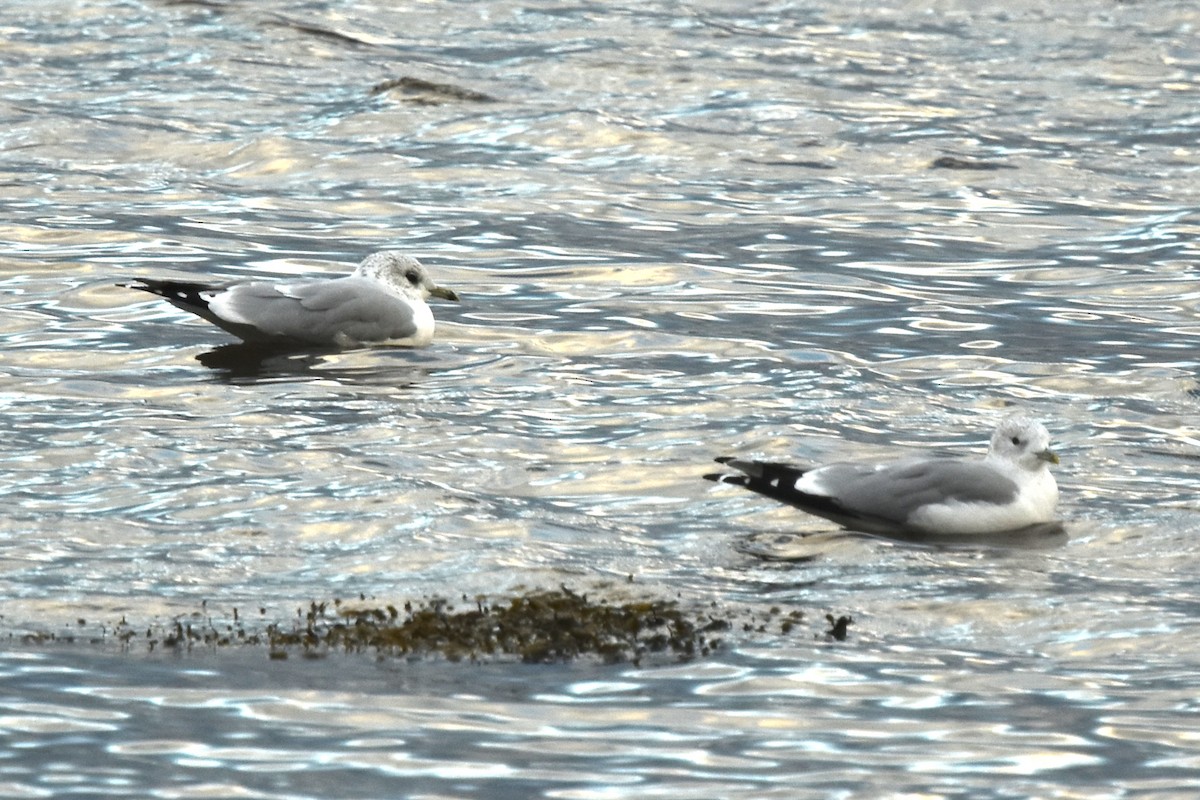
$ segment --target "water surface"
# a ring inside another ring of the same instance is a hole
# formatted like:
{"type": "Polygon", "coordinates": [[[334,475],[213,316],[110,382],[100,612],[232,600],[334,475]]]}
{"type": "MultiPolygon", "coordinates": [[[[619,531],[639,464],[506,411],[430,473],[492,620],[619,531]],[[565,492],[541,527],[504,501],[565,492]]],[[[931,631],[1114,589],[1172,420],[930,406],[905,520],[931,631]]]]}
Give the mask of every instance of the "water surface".
{"type": "Polygon", "coordinates": [[[935,4],[522,4],[436,2],[408,8],[358,3],[50,2],[7,9],[3,54],[0,403],[9,422],[0,451],[0,564],[4,577],[0,796],[525,797],[1131,796],[1188,796],[1197,768],[1196,405],[1198,16],[1189,3],[935,4]],[[262,648],[164,653],[102,640],[120,620],[146,628],[199,617],[285,624],[312,599],[498,595],[563,585],[622,598],[648,595],[757,615],[774,606],[807,613],[797,630],[732,631],[716,656],[676,665],[472,665],[348,656],[270,661],[262,648]],[[828,535],[825,523],[700,479],[715,455],[736,452],[806,460],[879,457],[909,448],[978,453],[997,417],[1016,406],[1043,418],[1055,437],[1067,541],[1046,547],[934,547],[828,535]],[[464,302],[436,305],[439,336],[431,348],[239,359],[225,334],[113,283],[144,275],[223,279],[339,273],[383,247],[416,253],[464,302]],[[403,76],[487,94],[490,102],[433,90],[371,89],[403,76]],[[847,642],[826,641],[824,614],[854,616],[847,642]],[[75,637],[75,644],[23,645],[29,632],[75,637]]]}

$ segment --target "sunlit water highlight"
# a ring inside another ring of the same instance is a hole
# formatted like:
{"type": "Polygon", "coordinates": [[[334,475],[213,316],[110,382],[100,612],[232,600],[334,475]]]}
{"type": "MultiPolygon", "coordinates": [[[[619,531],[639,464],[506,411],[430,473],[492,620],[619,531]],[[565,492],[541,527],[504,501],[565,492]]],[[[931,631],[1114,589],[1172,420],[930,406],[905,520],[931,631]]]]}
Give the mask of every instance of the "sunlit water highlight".
{"type": "Polygon", "coordinates": [[[437,2],[423,5],[56,2],[10,8],[4,23],[0,404],[9,423],[0,451],[0,567],[4,575],[0,797],[472,797],[1189,796],[1200,764],[1197,736],[1197,358],[1197,13],[1187,2],[896,6],[697,3],[575,6],[437,2]],[[716,657],[671,666],[452,665],[343,656],[270,662],[260,649],[174,654],[89,644],[123,618],[139,627],[239,609],[249,625],[288,620],[312,598],[502,594],[556,585],[746,609],[802,608],[812,622],[793,631],[732,631],[716,657]],[[1035,547],[926,546],[828,534],[824,523],[699,479],[715,455],[735,451],[804,460],[882,457],[906,448],[978,452],[998,415],[1018,404],[1045,420],[1055,439],[1068,540],[1035,547]],[[432,348],[242,359],[223,333],[112,284],[145,274],[226,279],[339,272],[383,247],[416,253],[464,302],[437,305],[438,337],[432,348]],[[405,75],[486,93],[492,101],[372,86],[405,75]],[[855,617],[846,643],[822,637],[826,611],[855,617]],[[76,635],[76,645],[22,646],[29,631],[76,635]]]}

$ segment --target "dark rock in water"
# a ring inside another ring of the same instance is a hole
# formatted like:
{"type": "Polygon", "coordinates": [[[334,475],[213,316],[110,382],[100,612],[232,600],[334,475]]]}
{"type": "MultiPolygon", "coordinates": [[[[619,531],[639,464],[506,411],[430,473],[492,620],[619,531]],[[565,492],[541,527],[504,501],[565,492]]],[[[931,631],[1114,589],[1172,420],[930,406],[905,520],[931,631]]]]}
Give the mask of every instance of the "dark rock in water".
{"type": "Polygon", "coordinates": [[[830,630],[826,631],[826,636],[839,641],[845,641],[848,634],[848,627],[853,621],[852,617],[844,615],[840,616],[835,619],[832,614],[827,614],[826,617],[831,626],[830,630]]]}
{"type": "Polygon", "coordinates": [[[435,104],[449,100],[457,100],[473,102],[495,102],[496,98],[481,92],[456,86],[408,76],[387,80],[373,86],[370,92],[374,96],[397,88],[402,91],[404,99],[414,103],[435,104]]]}
{"type": "Polygon", "coordinates": [[[936,159],[929,166],[934,169],[944,169],[990,171],[1005,169],[1016,169],[1012,165],[991,161],[953,156],[943,156],[936,159]]]}

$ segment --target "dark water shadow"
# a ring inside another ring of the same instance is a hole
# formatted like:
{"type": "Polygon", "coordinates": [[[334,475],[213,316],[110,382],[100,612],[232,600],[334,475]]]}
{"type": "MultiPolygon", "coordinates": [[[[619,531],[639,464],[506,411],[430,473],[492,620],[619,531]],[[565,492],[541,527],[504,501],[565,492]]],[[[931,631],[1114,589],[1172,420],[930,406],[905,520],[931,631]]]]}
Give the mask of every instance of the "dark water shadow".
{"type": "Polygon", "coordinates": [[[393,386],[407,386],[428,375],[433,370],[429,364],[417,362],[412,350],[401,348],[379,349],[380,358],[358,366],[347,366],[331,363],[334,357],[345,355],[348,351],[333,348],[293,349],[234,342],[195,356],[201,365],[212,371],[214,380],[234,384],[323,379],[349,384],[374,384],[383,383],[393,386]],[[393,358],[397,351],[404,360],[399,365],[393,358]]]}
{"type": "Polygon", "coordinates": [[[1006,531],[983,534],[920,534],[914,533],[874,534],[875,538],[933,547],[963,549],[993,548],[998,549],[1048,549],[1064,545],[1069,539],[1064,523],[1058,520],[1006,531]]]}
{"type": "Polygon", "coordinates": [[[235,382],[252,381],[262,378],[310,373],[315,367],[324,362],[326,356],[336,351],[331,349],[301,350],[241,343],[220,346],[196,356],[201,365],[217,373],[219,377],[235,382]]]}
{"type": "Polygon", "coordinates": [[[1063,546],[1070,539],[1062,521],[1051,521],[1008,531],[983,534],[931,534],[899,531],[888,533],[867,533],[849,530],[842,530],[805,533],[761,533],[751,534],[734,543],[734,548],[739,552],[764,561],[799,563],[811,562],[830,554],[845,544],[857,541],[885,541],[933,549],[960,550],[1044,550],[1063,546]]]}

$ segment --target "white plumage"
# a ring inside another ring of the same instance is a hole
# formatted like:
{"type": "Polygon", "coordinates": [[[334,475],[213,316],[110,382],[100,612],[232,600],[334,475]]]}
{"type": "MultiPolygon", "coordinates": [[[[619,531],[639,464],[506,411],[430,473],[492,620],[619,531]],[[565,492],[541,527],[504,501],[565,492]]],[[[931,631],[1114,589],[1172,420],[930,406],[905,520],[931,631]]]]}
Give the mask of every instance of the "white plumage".
{"type": "Polygon", "coordinates": [[[261,281],[219,285],[170,280],[146,279],[119,285],[155,294],[252,344],[280,347],[310,346],[347,348],[376,344],[422,347],[433,339],[435,323],[426,299],[431,296],[458,301],[456,292],[436,285],[416,257],[385,251],[367,256],[351,275],[337,278],[271,282],[261,281]]]}
{"type": "Polygon", "coordinates": [[[870,533],[975,534],[1007,532],[1054,521],[1059,491],[1048,465],[1058,463],[1058,458],[1050,448],[1049,434],[1042,424],[1022,414],[1006,418],[994,431],[987,456],[981,459],[911,458],[885,463],[839,462],[807,469],[784,464],[723,457],[716,460],[742,472],[738,475],[718,474],[704,476],[712,480],[738,485],[834,521],[847,528],[870,533]]]}

